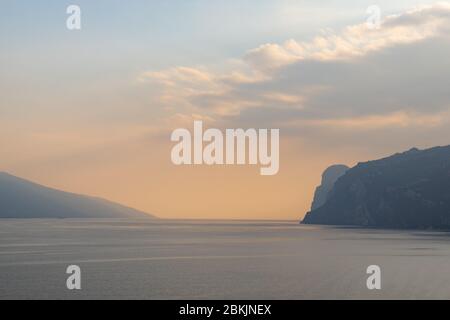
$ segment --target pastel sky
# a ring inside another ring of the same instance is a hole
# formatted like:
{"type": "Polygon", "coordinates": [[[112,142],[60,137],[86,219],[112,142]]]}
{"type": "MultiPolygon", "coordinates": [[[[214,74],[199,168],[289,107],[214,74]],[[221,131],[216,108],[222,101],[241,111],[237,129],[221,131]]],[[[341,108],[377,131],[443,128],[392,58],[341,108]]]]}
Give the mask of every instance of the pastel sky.
{"type": "Polygon", "coordinates": [[[341,0],[305,1],[283,0],[181,0],[149,1],[89,0],[67,1],[2,0],[0,17],[0,171],[5,171],[58,189],[107,198],[167,218],[300,219],[309,208],[314,190],[324,169],[333,164],[342,163],[352,166],[358,162],[385,156],[414,147],[422,148],[449,144],[450,128],[450,3],[429,1],[381,1],[341,0]],[[259,166],[174,166],[170,160],[170,131],[182,127],[191,128],[195,119],[202,119],[207,126],[219,128],[280,128],[280,173],[274,177],[259,176],[259,166]],[[66,27],[66,7],[72,4],[80,5],[82,12],[82,31],[69,31],[66,27]],[[381,28],[368,29],[366,10],[372,4],[381,8],[381,28]]]}

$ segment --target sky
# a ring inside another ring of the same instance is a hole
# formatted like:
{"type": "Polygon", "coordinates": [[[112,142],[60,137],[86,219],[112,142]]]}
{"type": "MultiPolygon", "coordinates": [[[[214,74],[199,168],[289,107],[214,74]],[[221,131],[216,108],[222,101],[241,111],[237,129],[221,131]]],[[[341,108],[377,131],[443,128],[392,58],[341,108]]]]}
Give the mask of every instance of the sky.
{"type": "Polygon", "coordinates": [[[429,1],[343,1],[245,0],[211,1],[201,0],[129,1],[107,0],[59,1],[3,0],[0,15],[0,170],[58,189],[101,197],[128,205],[164,218],[248,219],[300,219],[310,207],[315,187],[320,183],[321,174],[328,166],[341,163],[352,166],[359,162],[382,157],[414,147],[423,148],[449,144],[450,98],[448,87],[450,80],[450,3],[429,1]],[[192,128],[194,120],[201,120],[211,128],[280,128],[280,172],[274,176],[260,176],[258,166],[175,166],[170,159],[171,148],[170,133],[177,128],[192,128]],[[73,3],[81,8],[81,30],[70,31],[66,27],[66,8],[73,3]],[[367,7],[377,5],[381,11],[381,24],[379,29],[369,29],[367,7]]]}

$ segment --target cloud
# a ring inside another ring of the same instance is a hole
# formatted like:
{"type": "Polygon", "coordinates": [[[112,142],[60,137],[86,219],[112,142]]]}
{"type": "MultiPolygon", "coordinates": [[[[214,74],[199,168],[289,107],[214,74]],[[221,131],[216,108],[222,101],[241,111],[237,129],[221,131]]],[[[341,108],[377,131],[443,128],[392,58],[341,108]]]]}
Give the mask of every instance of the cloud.
{"type": "Polygon", "coordinates": [[[243,59],[259,70],[268,70],[307,59],[320,60],[328,60],[347,59],[357,56],[361,56],[373,51],[379,50],[395,45],[413,43],[448,31],[448,21],[450,17],[450,3],[439,3],[433,6],[424,6],[415,8],[402,14],[388,16],[382,23],[380,28],[372,29],[365,23],[347,27],[339,35],[328,29],[323,31],[321,35],[308,42],[298,42],[292,39],[282,45],[274,44],[266,44],[249,51],[243,59]]]}
{"type": "Polygon", "coordinates": [[[162,87],[160,101],[178,113],[189,116],[201,114],[224,126],[234,125],[288,128],[291,132],[297,126],[299,132],[304,132],[302,125],[318,130],[351,130],[372,129],[381,130],[388,127],[397,127],[409,130],[414,127],[433,127],[446,125],[450,107],[450,96],[447,85],[450,81],[450,41],[448,36],[450,29],[450,3],[439,3],[434,5],[417,7],[405,12],[387,17],[383,20],[379,29],[372,30],[364,23],[347,27],[338,33],[328,29],[310,41],[289,40],[282,44],[266,44],[248,51],[242,58],[221,64],[221,71],[210,68],[190,68],[180,67],[158,72],[146,72],[141,75],[141,81],[162,87]]]}
{"type": "Polygon", "coordinates": [[[195,86],[199,85],[206,86],[214,84],[213,78],[214,76],[206,71],[203,71],[198,69],[186,67],[176,67],[170,69],[166,71],[158,72],[146,72],[142,74],[140,80],[144,81],[147,79],[153,79],[162,83],[168,86],[175,86],[178,84],[183,84],[188,87],[191,86],[195,86]]]}
{"type": "MultiPolygon", "coordinates": [[[[289,50],[288,45],[283,46],[276,44],[265,44],[257,48],[251,50],[244,56],[244,61],[254,68],[258,70],[266,71],[271,71],[276,68],[292,63],[301,59],[301,55],[297,55],[295,51],[289,50]]],[[[294,43],[298,46],[293,39],[287,43],[294,43]]]]}
{"type": "Polygon", "coordinates": [[[360,116],[344,118],[320,119],[301,120],[301,119],[286,122],[287,126],[297,127],[301,126],[322,127],[320,128],[356,131],[368,131],[377,130],[389,127],[406,128],[422,127],[427,128],[440,126],[444,124],[448,124],[449,112],[430,114],[419,114],[402,111],[398,111],[390,114],[378,115],[360,116]]]}

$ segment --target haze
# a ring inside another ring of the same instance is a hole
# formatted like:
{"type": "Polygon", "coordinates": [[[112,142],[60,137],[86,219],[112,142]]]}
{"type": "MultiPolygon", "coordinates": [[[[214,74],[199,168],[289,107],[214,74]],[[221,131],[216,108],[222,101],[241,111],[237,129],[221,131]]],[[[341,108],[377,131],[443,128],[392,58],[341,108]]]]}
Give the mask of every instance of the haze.
{"type": "Polygon", "coordinates": [[[82,31],[66,30],[66,7],[73,2],[5,0],[0,16],[0,170],[62,190],[102,197],[166,218],[300,219],[309,208],[314,190],[324,169],[330,165],[340,163],[352,166],[357,162],[382,157],[403,150],[449,144],[450,98],[448,87],[450,80],[450,3],[425,1],[378,1],[382,14],[382,24],[379,30],[368,30],[366,9],[372,1],[322,1],[319,7],[315,1],[261,0],[212,2],[204,0],[188,1],[76,1],[82,10],[82,31]],[[174,166],[170,159],[170,133],[176,128],[192,128],[193,120],[202,120],[206,126],[217,128],[280,128],[280,170],[276,176],[261,176],[256,166],[174,166]]]}

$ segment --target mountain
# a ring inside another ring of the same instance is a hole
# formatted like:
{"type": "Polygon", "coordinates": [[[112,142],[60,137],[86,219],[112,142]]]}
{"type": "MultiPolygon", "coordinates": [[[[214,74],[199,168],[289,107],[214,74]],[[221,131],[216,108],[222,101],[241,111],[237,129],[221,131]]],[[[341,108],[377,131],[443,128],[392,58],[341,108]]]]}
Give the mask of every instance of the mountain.
{"type": "Polygon", "coordinates": [[[349,167],[342,165],[333,165],[326,169],[322,175],[321,185],[317,187],[314,196],[313,202],[310,210],[314,210],[322,206],[326,202],[329,193],[333,187],[338,178],[345,174],[349,167]]]}
{"type": "Polygon", "coordinates": [[[118,204],[103,199],[69,193],[45,187],[11,175],[6,173],[0,173],[0,218],[143,218],[152,216],[140,211],[118,204]]]}
{"type": "Polygon", "coordinates": [[[307,213],[302,223],[309,224],[350,225],[369,227],[417,229],[450,229],[450,146],[438,147],[425,150],[412,149],[383,159],[361,163],[350,169],[336,181],[325,203],[320,207],[314,209],[307,213]]]}

